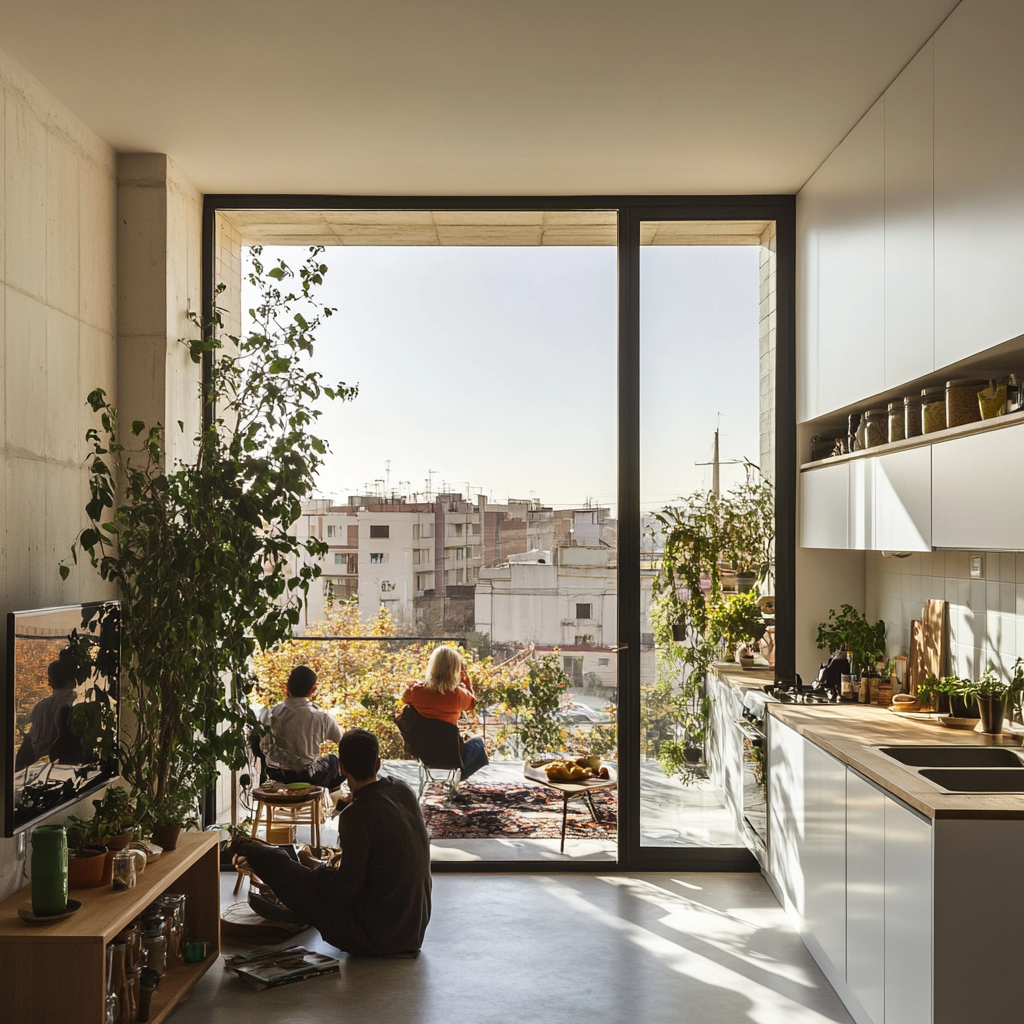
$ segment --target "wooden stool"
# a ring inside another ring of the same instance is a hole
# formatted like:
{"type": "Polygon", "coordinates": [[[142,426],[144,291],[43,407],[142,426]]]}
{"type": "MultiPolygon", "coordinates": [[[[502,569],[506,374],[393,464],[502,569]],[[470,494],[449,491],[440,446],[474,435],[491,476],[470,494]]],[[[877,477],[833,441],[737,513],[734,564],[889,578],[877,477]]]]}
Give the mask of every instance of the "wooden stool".
{"type": "Polygon", "coordinates": [[[258,789],[253,792],[257,801],[251,834],[257,839],[261,821],[266,831],[266,841],[271,842],[271,829],[276,826],[291,826],[307,824],[311,827],[311,846],[318,847],[322,846],[320,828],[323,818],[323,789],[317,785],[305,790],[279,793],[258,789]]]}

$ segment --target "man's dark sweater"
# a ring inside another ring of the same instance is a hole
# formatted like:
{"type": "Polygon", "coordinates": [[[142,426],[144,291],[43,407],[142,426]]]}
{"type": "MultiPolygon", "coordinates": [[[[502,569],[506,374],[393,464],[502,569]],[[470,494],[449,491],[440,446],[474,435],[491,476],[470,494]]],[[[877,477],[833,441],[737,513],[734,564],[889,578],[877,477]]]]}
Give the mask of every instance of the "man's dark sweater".
{"type": "Polygon", "coordinates": [[[400,781],[385,778],[356,790],[351,804],[339,816],[339,843],[343,850],[340,867],[309,870],[271,847],[256,846],[245,851],[251,866],[285,905],[318,929],[328,943],[351,954],[380,955],[419,950],[431,912],[431,886],[429,841],[418,802],[409,787],[400,781]]]}

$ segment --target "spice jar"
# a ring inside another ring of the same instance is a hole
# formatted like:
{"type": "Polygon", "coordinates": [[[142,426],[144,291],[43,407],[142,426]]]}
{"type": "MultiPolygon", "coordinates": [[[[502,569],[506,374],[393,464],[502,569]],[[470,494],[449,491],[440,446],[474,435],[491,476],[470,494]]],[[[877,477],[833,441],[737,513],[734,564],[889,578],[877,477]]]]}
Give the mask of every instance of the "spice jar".
{"type": "Polygon", "coordinates": [[[921,412],[922,434],[929,434],[946,428],[946,412],[945,389],[937,387],[923,389],[921,393],[921,412]]]}
{"type": "Polygon", "coordinates": [[[920,436],[922,432],[921,413],[921,400],[918,395],[907,396],[903,401],[904,411],[904,438],[910,438],[920,436]]]}
{"type": "Polygon", "coordinates": [[[891,443],[905,439],[905,416],[904,405],[902,401],[888,403],[888,442],[891,443]]]}
{"type": "Polygon", "coordinates": [[[982,420],[977,393],[987,385],[986,380],[952,380],[946,382],[946,427],[954,427],[982,420]]]}
{"type": "Polygon", "coordinates": [[[864,442],[864,448],[868,449],[885,444],[888,436],[887,412],[883,409],[866,410],[863,416],[864,442]]]}

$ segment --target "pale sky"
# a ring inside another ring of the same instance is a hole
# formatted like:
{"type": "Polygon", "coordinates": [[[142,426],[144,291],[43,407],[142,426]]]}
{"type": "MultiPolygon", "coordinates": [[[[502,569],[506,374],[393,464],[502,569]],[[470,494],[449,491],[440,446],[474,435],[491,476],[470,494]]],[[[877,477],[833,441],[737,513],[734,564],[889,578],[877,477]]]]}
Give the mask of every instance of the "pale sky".
{"type": "MultiPolygon", "coordinates": [[[[320,297],[339,310],[320,329],[313,365],[330,382],[358,383],[361,392],[351,404],[327,402],[317,430],[331,446],[317,492],[340,502],[386,476],[389,459],[391,489],[423,493],[431,469],[433,490],[482,491],[493,501],[534,497],[557,507],[580,505],[587,499],[614,507],[616,498],[616,252],[612,247],[331,247],[322,258],[330,268],[320,297]]],[[[711,458],[713,430],[721,412],[722,458],[758,457],[758,247],[650,247],[642,252],[642,491],[645,511],[711,482],[710,469],[693,465],[711,458]]],[[[266,248],[264,262],[281,255],[294,267],[301,263],[305,249],[266,248]]],[[[723,487],[741,476],[726,466],[723,487]]],[[[247,288],[242,308],[254,304],[247,288]]]]}

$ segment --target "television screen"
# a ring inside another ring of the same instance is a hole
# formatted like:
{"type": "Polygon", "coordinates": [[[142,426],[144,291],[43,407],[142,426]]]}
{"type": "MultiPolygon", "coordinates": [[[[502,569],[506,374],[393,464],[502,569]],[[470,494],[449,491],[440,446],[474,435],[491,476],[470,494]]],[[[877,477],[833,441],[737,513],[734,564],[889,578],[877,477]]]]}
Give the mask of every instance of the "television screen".
{"type": "Polygon", "coordinates": [[[5,766],[5,836],[14,835],[106,784],[118,774],[120,627],[120,602],[104,602],[59,608],[8,613],[7,728],[5,766]]]}

